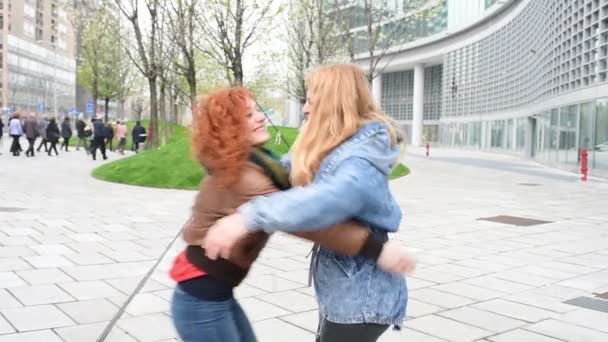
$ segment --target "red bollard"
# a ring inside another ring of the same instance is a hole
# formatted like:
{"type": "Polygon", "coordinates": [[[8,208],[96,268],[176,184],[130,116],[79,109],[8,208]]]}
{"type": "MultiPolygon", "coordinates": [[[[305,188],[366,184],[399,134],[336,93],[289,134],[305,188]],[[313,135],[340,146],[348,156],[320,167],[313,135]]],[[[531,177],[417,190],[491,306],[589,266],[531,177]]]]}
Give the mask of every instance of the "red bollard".
{"type": "Polygon", "coordinates": [[[428,142],[426,145],[426,157],[429,157],[430,151],[430,145],[428,142]]]}
{"type": "Polygon", "coordinates": [[[582,181],[585,182],[587,181],[588,163],[588,149],[584,146],[581,150],[581,167],[582,177],[582,181]]]}

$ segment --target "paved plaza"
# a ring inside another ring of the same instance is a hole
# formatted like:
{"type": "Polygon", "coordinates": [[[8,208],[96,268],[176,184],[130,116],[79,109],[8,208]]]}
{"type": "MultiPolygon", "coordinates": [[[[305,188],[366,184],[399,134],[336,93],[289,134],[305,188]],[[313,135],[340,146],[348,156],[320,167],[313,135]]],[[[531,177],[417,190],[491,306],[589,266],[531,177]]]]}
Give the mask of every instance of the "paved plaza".
{"type": "MultiPolygon", "coordinates": [[[[608,182],[593,180],[584,185],[573,175],[513,157],[473,152],[433,149],[431,159],[424,158],[420,150],[410,149],[403,159],[413,173],[391,183],[405,214],[400,231],[395,237],[411,249],[420,260],[416,274],[408,279],[410,294],[406,327],[402,332],[388,332],[380,341],[451,342],[483,341],[502,342],[608,342],[608,313],[563,303],[574,298],[608,308],[608,300],[596,299],[595,294],[608,293],[608,182]],[[477,219],[507,215],[551,222],[524,227],[477,219]]],[[[124,310],[105,341],[173,341],[177,338],[170,319],[169,304],[174,284],[167,275],[173,256],[184,246],[180,241],[170,244],[187,217],[195,192],[144,188],[101,182],[90,177],[91,168],[101,164],[86,157],[83,151],[65,153],[53,158],[41,153],[34,158],[10,157],[6,140],[0,159],[0,342],[95,342],[123,306],[124,310]],[[129,305],[123,305],[168,247],[169,251],[129,305]]],[[[254,325],[260,342],[313,342],[317,318],[313,289],[306,287],[309,243],[277,234],[237,293],[254,325]]]]}

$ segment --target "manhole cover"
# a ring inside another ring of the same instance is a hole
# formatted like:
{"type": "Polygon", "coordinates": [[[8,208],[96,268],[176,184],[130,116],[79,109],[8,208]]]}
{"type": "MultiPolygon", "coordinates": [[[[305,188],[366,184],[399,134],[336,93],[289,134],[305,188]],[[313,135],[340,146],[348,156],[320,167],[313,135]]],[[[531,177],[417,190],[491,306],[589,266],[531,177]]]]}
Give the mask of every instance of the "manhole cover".
{"type": "Polygon", "coordinates": [[[592,310],[608,313],[608,301],[605,300],[586,297],[576,297],[578,298],[571,299],[563,302],[563,303],[572,305],[592,310]]]}
{"type": "Polygon", "coordinates": [[[25,210],[24,208],[5,207],[0,207],[0,212],[17,212],[25,210]]]}
{"type": "Polygon", "coordinates": [[[603,292],[605,293],[594,293],[594,295],[595,297],[608,300],[608,292],[603,292]]]}
{"type": "Polygon", "coordinates": [[[549,223],[552,221],[547,221],[532,219],[521,217],[510,216],[504,215],[491,217],[483,218],[479,218],[476,220],[481,220],[518,226],[531,226],[549,223]]]}
{"type": "Polygon", "coordinates": [[[526,186],[530,186],[532,187],[537,186],[541,186],[541,184],[535,183],[519,183],[519,185],[526,186]]]}

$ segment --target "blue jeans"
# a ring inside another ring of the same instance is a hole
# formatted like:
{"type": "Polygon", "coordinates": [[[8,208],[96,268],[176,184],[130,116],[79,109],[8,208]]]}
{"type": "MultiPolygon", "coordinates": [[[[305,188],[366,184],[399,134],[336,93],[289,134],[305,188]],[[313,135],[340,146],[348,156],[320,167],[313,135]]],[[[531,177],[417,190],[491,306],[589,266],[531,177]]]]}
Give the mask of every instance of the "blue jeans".
{"type": "Polygon", "coordinates": [[[224,301],[204,301],[190,295],[181,289],[178,284],[174,292],[172,302],[172,316],[173,322],[178,333],[183,342],[257,342],[253,329],[247,317],[239,304],[234,298],[224,301]]]}

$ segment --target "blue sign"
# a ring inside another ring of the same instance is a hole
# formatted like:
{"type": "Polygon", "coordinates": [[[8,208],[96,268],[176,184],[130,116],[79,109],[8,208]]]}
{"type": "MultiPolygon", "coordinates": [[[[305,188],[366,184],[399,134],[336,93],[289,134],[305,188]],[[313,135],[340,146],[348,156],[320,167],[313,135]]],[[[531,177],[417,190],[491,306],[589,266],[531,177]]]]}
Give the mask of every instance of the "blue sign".
{"type": "Polygon", "coordinates": [[[89,101],[91,100],[87,101],[87,108],[86,110],[87,114],[93,114],[93,101],[89,101]]]}
{"type": "Polygon", "coordinates": [[[39,111],[43,111],[44,110],[44,106],[41,102],[38,107],[39,111]]]}
{"type": "Polygon", "coordinates": [[[72,114],[76,114],[78,112],[77,108],[73,108],[71,112],[72,114]]]}

